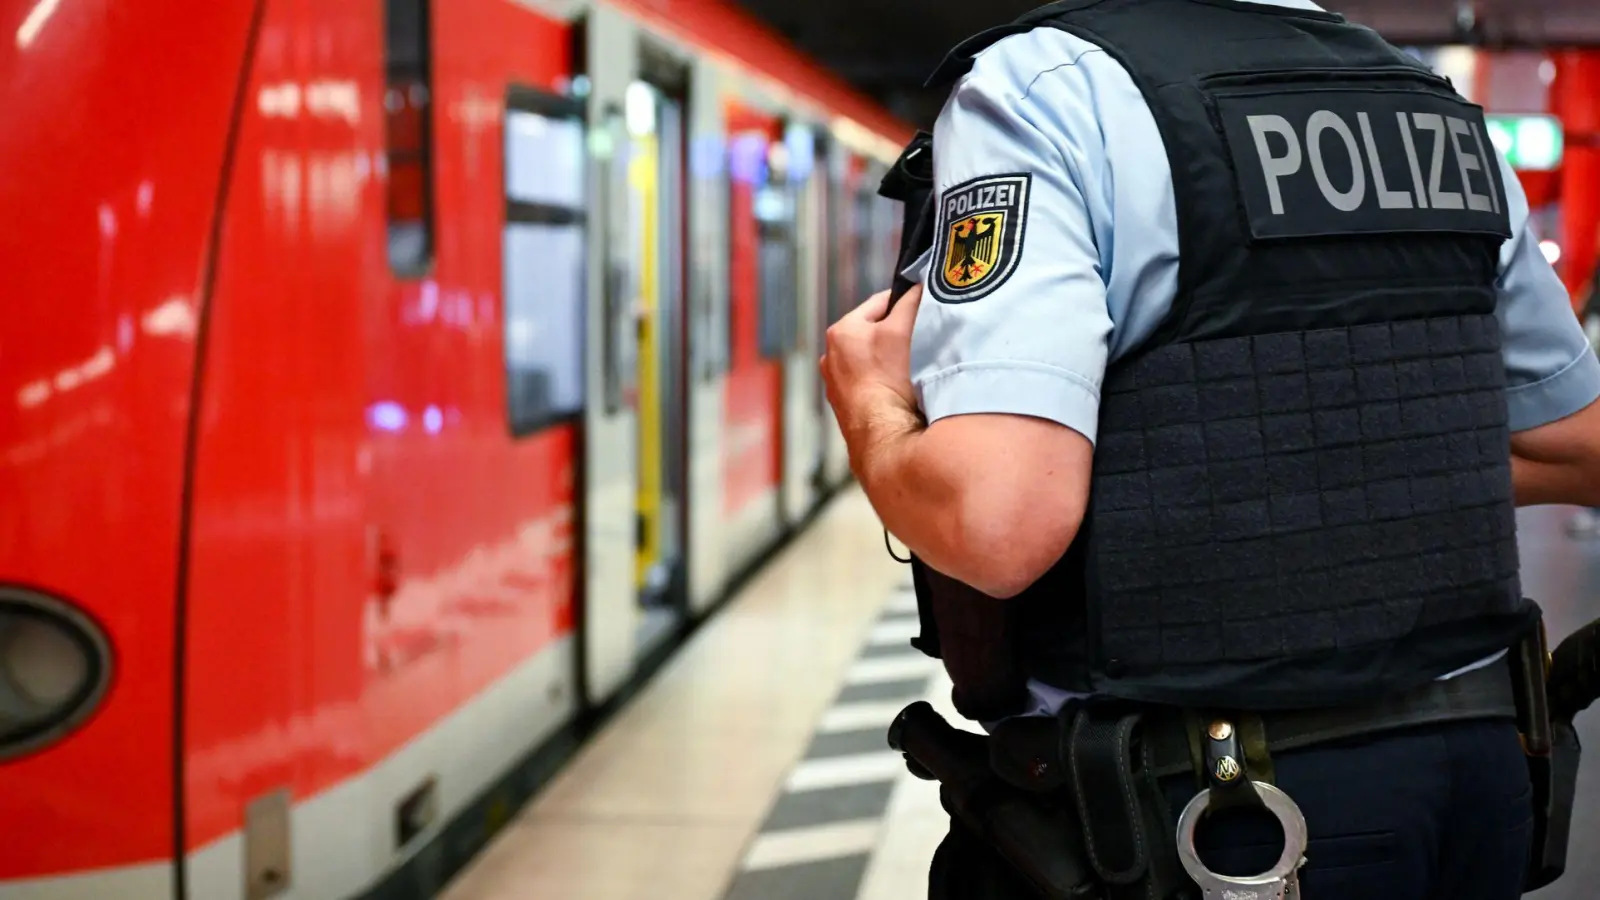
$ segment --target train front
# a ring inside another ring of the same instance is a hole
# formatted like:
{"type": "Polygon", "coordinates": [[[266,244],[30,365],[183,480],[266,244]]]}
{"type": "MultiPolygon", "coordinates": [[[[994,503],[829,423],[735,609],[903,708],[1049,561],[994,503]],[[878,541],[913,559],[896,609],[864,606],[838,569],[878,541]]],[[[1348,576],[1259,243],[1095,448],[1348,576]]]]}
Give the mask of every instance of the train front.
{"type": "Polygon", "coordinates": [[[7,823],[0,858],[0,895],[10,898],[106,897],[129,900],[174,896],[176,847],[177,641],[182,621],[186,466],[200,322],[206,298],[219,201],[253,6],[237,0],[189,4],[113,4],[15,0],[0,4],[0,107],[8,112],[0,136],[0,205],[8,218],[0,238],[0,266],[6,277],[4,319],[0,321],[0,821],[7,823]]]}

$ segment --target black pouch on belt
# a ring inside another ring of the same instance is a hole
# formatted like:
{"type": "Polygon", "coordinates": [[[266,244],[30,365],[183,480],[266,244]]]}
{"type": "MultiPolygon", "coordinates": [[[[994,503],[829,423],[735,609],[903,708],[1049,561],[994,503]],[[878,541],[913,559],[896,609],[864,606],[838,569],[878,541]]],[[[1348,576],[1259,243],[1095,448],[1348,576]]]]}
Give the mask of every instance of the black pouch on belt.
{"type": "Polygon", "coordinates": [[[1144,736],[1145,713],[1135,706],[1092,700],[1065,708],[1059,718],[1060,754],[1067,766],[1068,794],[1075,805],[1090,863],[1112,900],[1174,896],[1185,883],[1177,857],[1171,814],[1155,775],[1144,736]]]}
{"type": "Polygon", "coordinates": [[[1534,834],[1525,892],[1537,890],[1559,880],[1566,868],[1572,818],[1576,799],[1578,770],[1581,759],[1581,746],[1571,722],[1552,723],[1552,740],[1549,757],[1528,757],[1533,786],[1534,834]]]}
{"type": "Polygon", "coordinates": [[[1525,891],[1535,891],[1558,880],[1565,872],[1576,794],[1581,748],[1571,717],[1588,703],[1573,699],[1574,692],[1586,697],[1592,692],[1582,686],[1586,669],[1600,670],[1600,622],[1568,638],[1556,652],[1560,664],[1553,668],[1543,621],[1539,628],[1512,649],[1512,673],[1517,698],[1518,722],[1533,788],[1534,830],[1525,891]]]}

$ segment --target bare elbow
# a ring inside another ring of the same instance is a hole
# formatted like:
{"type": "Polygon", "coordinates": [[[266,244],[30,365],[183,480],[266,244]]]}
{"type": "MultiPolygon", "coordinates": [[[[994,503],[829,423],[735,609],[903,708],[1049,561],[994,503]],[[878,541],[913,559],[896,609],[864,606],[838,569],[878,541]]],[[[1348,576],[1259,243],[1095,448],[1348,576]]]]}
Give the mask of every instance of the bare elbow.
{"type": "Polygon", "coordinates": [[[1600,505],[1600,402],[1595,402],[1579,412],[1560,420],[1512,435],[1513,477],[1519,505],[1563,504],[1600,505]]]}
{"type": "Polygon", "coordinates": [[[1004,567],[997,565],[984,567],[982,571],[975,572],[972,578],[965,582],[987,596],[1000,600],[1010,600],[1024,592],[1048,572],[1052,563],[1044,566],[1024,568],[1020,566],[1004,567]]]}
{"type": "Polygon", "coordinates": [[[1011,515],[989,520],[969,520],[963,530],[964,558],[968,572],[960,579],[990,597],[1003,600],[1016,597],[1044,576],[1065,554],[1078,533],[1083,513],[1059,508],[1047,512],[1038,510],[1031,515],[1011,515]]]}
{"type": "Polygon", "coordinates": [[[942,441],[939,459],[963,461],[948,465],[945,483],[951,486],[940,528],[941,554],[950,565],[939,569],[993,598],[1008,599],[1017,596],[1045,575],[1062,557],[1076,537],[1086,509],[1094,446],[1079,433],[1054,422],[1019,416],[970,416],[943,419],[929,430],[942,441]]]}

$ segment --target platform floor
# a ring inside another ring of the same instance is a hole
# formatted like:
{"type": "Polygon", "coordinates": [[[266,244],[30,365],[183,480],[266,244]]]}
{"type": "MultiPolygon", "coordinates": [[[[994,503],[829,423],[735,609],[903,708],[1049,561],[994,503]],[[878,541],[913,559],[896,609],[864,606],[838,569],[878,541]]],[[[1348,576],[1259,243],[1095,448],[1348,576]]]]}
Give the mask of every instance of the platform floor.
{"type": "MultiPolygon", "coordinates": [[[[911,778],[883,738],[890,718],[912,700],[927,699],[954,722],[947,679],[937,665],[906,645],[917,626],[906,569],[887,557],[878,521],[859,491],[848,491],[712,620],[442,895],[443,900],[530,900],[535,897],[603,900],[901,900],[925,897],[927,864],[947,825],[934,785],[911,778]]],[[[1600,539],[1573,540],[1562,530],[1571,510],[1543,509],[1523,513],[1525,591],[1544,605],[1555,637],[1600,615],[1600,539]]],[[[1530,896],[1543,900],[1588,900],[1600,894],[1600,763],[1590,762],[1583,773],[1568,876],[1557,886],[1530,896]]],[[[1583,723],[1587,746],[1600,746],[1600,712],[1583,723]]]]}

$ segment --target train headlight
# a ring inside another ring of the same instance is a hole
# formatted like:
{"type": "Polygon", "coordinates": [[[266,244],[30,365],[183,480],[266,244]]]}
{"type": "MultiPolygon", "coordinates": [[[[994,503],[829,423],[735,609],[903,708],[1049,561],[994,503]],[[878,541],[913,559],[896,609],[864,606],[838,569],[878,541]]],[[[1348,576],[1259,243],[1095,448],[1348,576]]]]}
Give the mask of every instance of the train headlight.
{"type": "Polygon", "coordinates": [[[33,751],[66,735],[91,715],[104,696],[110,680],[111,661],[109,645],[103,633],[90,619],[69,605],[37,593],[0,587],[0,760],[33,751]]]}

